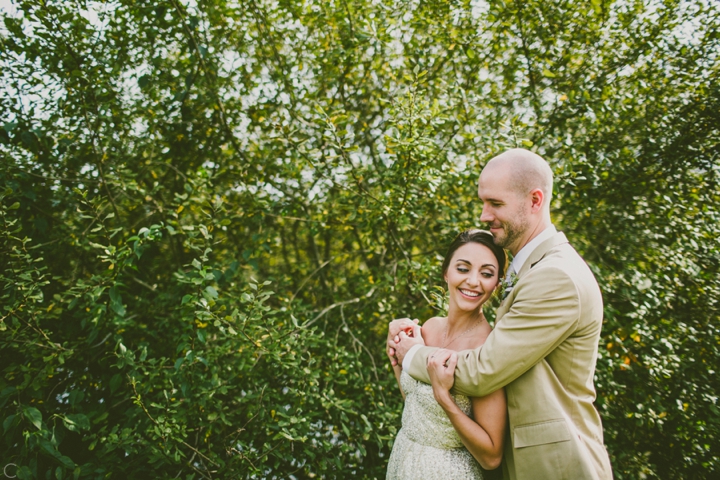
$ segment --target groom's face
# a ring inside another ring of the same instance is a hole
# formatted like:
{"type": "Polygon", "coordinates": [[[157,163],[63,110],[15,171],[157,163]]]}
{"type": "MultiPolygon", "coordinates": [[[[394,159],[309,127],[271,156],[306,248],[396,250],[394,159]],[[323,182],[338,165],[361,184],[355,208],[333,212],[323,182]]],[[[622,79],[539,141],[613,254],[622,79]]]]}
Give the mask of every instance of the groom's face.
{"type": "Polygon", "coordinates": [[[488,225],[488,229],[492,232],[496,244],[511,251],[515,254],[518,246],[522,241],[528,229],[529,213],[527,207],[528,203],[524,197],[514,190],[507,172],[498,167],[491,167],[483,170],[478,183],[478,195],[483,204],[480,220],[488,225]]]}

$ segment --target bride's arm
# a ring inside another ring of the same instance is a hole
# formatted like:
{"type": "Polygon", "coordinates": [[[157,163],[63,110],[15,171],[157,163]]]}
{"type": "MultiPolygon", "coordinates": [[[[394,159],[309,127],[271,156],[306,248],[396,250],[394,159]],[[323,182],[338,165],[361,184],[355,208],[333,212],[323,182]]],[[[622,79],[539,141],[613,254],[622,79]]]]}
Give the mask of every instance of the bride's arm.
{"type": "Polygon", "coordinates": [[[389,325],[388,332],[388,336],[386,344],[386,354],[390,361],[400,392],[404,400],[405,395],[402,389],[400,378],[402,367],[395,358],[394,353],[389,346],[389,341],[399,334],[400,331],[404,329],[410,328],[418,323],[418,320],[412,321],[408,319],[395,319],[389,325]]]}
{"type": "Polygon", "coordinates": [[[401,385],[400,376],[402,371],[402,367],[398,365],[394,365],[396,366],[392,366],[397,383],[398,387],[403,398],[404,399],[405,399],[405,395],[401,385]]]}
{"type": "Polygon", "coordinates": [[[467,449],[485,469],[490,470],[497,468],[502,460],[507,411],[505,392],[501,389],[483,397],[472,399],[473,404],[474,420],[465,414],[454,402],[449,392],[454,380],[454,369],[457,362],[457,353],[447,350],[441,350],[433,353],[434,357],[429,358],[428,370],[432,383],[435,398],[444,410],[467,449]]]}

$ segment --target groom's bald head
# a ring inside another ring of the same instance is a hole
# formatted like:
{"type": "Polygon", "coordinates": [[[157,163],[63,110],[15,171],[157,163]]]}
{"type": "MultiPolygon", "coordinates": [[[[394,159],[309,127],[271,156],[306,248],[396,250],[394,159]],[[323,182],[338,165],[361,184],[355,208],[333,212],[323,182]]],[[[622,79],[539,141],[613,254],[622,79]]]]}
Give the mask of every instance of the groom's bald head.
{"type": "Polygon", "coordinates": [[[524,195],[535,189],[540,189],[543,193],[545,198],[544,207],[549,208],[553,185],[553,173],[547,162],[540,156],[530,151],[519,148],[515,148],[506,151],[490,160],[482,171],[502,171],[508,181],[507,186],[517,194],[524,195]]]}

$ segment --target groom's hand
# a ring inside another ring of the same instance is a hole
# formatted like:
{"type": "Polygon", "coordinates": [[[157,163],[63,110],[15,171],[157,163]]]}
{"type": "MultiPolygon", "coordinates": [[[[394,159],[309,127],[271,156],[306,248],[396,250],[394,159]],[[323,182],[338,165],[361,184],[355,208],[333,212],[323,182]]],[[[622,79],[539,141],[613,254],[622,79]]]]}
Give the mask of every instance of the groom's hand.
{"type": "Polygon", "coordinates": [[[412,320],[408,318],[404,318],[400,319],[394,319],[389,325],[386,352],[391,361],[392,366],[398,365],[398,360],[396,357],[396,343],[399,339],[398,335],[401,331],[405,331],[408,334],[412,334],[412,329],[417,326],[420,320],[416,319],[412,320]]]}
{"type": "Polygon", "coordinates": [[[401,366],[405,356],[412,347],[416,345],[425,345],[420,326],[414,325],[409,333],[402,331],[395,337],[394,342],[395,357],[401,366]]]}

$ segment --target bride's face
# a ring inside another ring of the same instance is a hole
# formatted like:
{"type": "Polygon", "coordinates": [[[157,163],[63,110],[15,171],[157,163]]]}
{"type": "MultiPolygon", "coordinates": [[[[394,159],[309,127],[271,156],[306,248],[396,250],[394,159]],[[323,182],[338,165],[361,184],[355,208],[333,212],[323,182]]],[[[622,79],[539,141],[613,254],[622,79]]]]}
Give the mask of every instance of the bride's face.
{"type": "Polygon", "coordinates": [[[488,300],[499,282],[498,269],[498,262],[491,250],[483,245],[471,242],[459,247],[454,253],[445,276],[445,280],[448,284],[450,308],[459,308],[466,311],[478,309],[488,300]]]}

